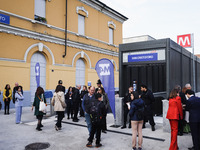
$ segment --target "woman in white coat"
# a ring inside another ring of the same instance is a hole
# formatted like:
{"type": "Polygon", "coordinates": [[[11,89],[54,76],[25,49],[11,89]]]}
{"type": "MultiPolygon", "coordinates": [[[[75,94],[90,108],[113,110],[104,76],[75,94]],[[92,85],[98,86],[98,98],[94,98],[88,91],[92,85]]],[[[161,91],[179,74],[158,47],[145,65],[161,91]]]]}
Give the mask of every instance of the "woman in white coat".
{"type": "Polygon", "coordinates": [[[62,87],[61,85],[57,85],[55,92],[53,95],[53,97],[52,102],[51,102],[54,107],[54,111],[56,111],[57,115],[57,123],[55,124],[55,128],[58,132],[59,129],[60,131],[62,127],[61,123],[63,118],[64,118],[64,114],[65,108],[63,108],[62,103],[65,103],[64,92],[62,91],[62,87]]]}

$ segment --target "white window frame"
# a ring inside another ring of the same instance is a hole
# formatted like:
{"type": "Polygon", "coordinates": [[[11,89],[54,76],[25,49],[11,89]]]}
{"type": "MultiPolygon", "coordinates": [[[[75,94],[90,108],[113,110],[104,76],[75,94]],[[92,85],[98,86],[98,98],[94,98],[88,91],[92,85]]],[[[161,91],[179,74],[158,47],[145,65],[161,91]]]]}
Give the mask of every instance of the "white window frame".
{"type": "Polygon", "coordinates": [[[85,35],[85,16],[78,14],[78,34],[83,35],[85,35]]]}
{"type": "Polygon", "coordinates": [[[109,44],[114,44],[114,29],[109,27],[109,44]]]}
{"type": "Polygon", "coordinates": [[[46,18],[46,0],[35,0],[35,2],[34,0],[35,4],[34,7],[35,5],[34,10],[35,15],[41,17],[46,18]]]}

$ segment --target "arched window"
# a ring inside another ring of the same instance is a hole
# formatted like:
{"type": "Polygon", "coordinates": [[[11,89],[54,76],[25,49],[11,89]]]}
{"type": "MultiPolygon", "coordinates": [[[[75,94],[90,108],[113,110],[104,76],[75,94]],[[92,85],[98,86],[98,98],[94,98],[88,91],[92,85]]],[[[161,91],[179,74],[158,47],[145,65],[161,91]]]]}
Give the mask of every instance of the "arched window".
{"type": "Polygon", "coordinates": [[[81,85],[81,86],[85,85],[85,63],[83,59],[79,58],[76,63],[76,85],[81,85]]]}
{"type": "Polygon", "coordinates": [[[45,91],[46,85],[46,59],[44,55],[40,52],[37,52],[33,54],[31,58],[31,65],[30,82],[31,99],[31,102],[35,101],[34,100],[35,93],[38,86],[41,86],[45,91]]]}

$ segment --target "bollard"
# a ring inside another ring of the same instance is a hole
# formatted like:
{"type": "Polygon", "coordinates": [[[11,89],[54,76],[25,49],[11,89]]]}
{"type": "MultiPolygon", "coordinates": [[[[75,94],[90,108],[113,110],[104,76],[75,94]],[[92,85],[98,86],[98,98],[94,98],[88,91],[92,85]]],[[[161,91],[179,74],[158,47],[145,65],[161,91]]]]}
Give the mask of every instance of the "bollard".
{"type": "Polygon", "coordinates": [[[51,104],[52,97],[50,100],[50,116],[56,115],[55,114],[55,112],[53,106],[51,104]]]}
{"type": "Polygon", "coordinates": [[[162,100],[163,106],[163,131],[165,132],[169,132],[170,134],[171,131],[169,121],[166,117],[169,105],[169,101],[167,100],[162,100]]]}
{"type": "Polygon", "coordinates": [[[115,110],[116,118],[115,125],[120,126],[123,124],[123,111],[122,108],[123,110],[123,105],[122,101],[123,97],[115,97],[115,110]]]}

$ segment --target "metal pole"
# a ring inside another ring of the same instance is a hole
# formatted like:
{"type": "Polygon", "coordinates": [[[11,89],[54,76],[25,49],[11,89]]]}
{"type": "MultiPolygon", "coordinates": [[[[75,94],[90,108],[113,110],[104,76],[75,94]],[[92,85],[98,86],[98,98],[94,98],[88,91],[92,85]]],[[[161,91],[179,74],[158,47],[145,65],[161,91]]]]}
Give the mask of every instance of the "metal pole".
{"type": "Polygon", "coordinates": [[[196,88],[195,79],[195,66],[194,53],[194,35],[192,32],[191,36],[192,40],[192,46],[193,60],[193,82],[194,92],[196,92],[196,88]]]}
{"type": "Polygon", "coordinates": [[[65,23],[65,51],[63,57],[63,58],[66,57],[67,51],[67,0],[66,1],[66,10],[65,23]]]}

